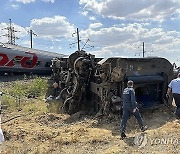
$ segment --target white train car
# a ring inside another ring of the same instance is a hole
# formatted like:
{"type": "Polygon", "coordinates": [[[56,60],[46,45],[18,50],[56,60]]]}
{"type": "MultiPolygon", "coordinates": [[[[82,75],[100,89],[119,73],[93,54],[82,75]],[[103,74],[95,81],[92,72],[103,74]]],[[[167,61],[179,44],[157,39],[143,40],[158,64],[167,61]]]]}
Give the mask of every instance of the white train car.
{"type": "Polygon", "coordinates": [[[0,74],[8,73],[21,74],[19,73],[40,74],[50,74],[52,71],[51,64],[51,60],[54,58],[58,57],[60,58],[65,56],[66,55],[50,52],[41,50],[33,49],[15,45],[5,44],[0,44],[0,74]]]}

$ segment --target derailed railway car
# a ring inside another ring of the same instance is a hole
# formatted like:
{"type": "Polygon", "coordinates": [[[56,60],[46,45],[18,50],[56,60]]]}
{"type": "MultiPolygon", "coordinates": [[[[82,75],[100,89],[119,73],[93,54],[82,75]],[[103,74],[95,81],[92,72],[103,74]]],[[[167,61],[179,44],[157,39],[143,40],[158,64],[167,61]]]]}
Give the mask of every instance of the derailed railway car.
{"type": "Polygon", "coordinates": [[[167,103],[166,94],[168,84],[173,78],[173,68],[170,62],[163,58],[108,58],[107,60],[103,60],[98,63],[100,66],[100,74],[99,72],[100,80],[96,79],[90,83],[90,90],[92,94],[92,98],[97,106],[96,109],[97,111],[102,105],[100,104],[105,104],[105,107],[103,109],[105,112],[110,109],[109,107],[111,106],[115,108],[121,103],[122,94],[123,90],[126,86],[128,80],[134,81],[134,85],[136,96],[136,100],[140,108],[143,109],[151,107],[155,107],[166,103],[170,105],[172,99],[171,97],[167,103]],[[101,101],[104,100],[104,102],[101,101]]]}
{"type": "Polygon", "coordinates": [[[52,72],[51,64],[51,60],[56,57],[63,57],[64,55],[41,50],[33,49],[15,45],[5,44],[1,44],[0,47],[0,72],[1,74],[8,73],[12,73],[17,74],[24,73],[43,74],[51,74],[52,72]]]}
{"type": "Polygon", "coordinates": [[[107,114],[110,112],[114,113],[121,110],[122,104],[122,92],[126,85],[128,80],[133,80],[135,84],[136,99],[139,106],[142,109],[153,107],[156,107],[163,104],[170,105],[170,102],[172,102],[172,98],[169,99],[169,103],[165,98],[165,95],[167,90],[168,84],[173,78],[173,67],[169,61],[163,58],[117,58],[99,59],[94,56],[83,51],[77,51],[68,57],[70,58],[65,60],[61,59],[57,59],[53,62],[54,74],[53,78],[59,83],[60,93],[56,98],[63,104],[63,110],[67,113],[72,114],[80,110],[92,111],[101,114],[107,114]]]}

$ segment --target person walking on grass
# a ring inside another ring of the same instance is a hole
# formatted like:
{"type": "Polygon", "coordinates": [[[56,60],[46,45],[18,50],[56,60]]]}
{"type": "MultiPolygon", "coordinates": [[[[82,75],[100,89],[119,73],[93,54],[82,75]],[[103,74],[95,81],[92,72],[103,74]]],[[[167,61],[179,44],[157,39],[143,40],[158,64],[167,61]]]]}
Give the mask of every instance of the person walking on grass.
{"type": "Polygon", "coordinates": [[[133,88],[134,83],[132,82],[134,81],[129,80],[127,83],[127,88],[124,89],[123,94],[123,113],[120,127],[121,137],[123,140],[126,136],[126,133],[125,135],[127,121],[129,118],[131,114],[133,114],[137,120],[140,127],[141,131],[145,131],[147,128],[147,126],[144,126],[144,123],[141,115],[138,108],[137,107],[137,103],[135,97],[135,92],[133,88]]]}

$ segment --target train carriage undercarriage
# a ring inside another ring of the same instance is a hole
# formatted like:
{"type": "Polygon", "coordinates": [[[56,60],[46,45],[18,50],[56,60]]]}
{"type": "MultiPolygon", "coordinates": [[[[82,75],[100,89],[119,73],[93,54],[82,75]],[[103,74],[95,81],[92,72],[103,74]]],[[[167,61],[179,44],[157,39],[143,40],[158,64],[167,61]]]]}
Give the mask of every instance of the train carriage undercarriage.
{"type": "Polygon", "coordinates": [[[126,85],[128,80],[133,80],[136,94],[136,100],[138,104],[140,109],[144,109],[157,107],[161,105],[165,104],[171,107],[172,97],[167,100],[165,96],[167,90],[168,84],[173,78],[173,67],[169,61],[163,58],[111,58],[105,59],[97,58],[96,59],[94,55],[88,54],[84,51],[76,51],[67,58],[57,58],[52,61],[53,72],[53,76],[52,78],[53,82],[57,82],[59,85],[59,93],[53,97],[62,104],[62,108],[65,113],[72,114],[77,112],[81,110],[86,110],[87,112],[91,112],[103,114],[114,113],[119,113],[122,107],[122,92],[126,85]]]}

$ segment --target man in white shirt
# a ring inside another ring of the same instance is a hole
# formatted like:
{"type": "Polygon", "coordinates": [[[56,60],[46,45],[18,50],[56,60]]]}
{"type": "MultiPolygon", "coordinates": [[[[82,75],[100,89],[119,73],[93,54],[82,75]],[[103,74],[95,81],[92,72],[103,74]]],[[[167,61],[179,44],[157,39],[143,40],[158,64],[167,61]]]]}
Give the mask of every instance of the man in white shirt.
{"type": "Polygon", "coordinates": [[[0,144],[4,141],[4,137],[1,127],[1,115],[0,117],[0,144]]]}
{"type": "Polygon", "coordinates": [[[4,141],[4,137],[1,127],[1,100],[2,92],[0,92],[0,144],[4,141]]]}
{"type": "Polygon", "coordinates": [[[175,80],[174,78],[170,83],[169,82],[167,93],[168,98],[170,96],[168,95],[172,92],[174,100],[175,100],[176,108],[177,106],[176,114],[180,119],[180,112],[179,114],[180,110],[180,72],[175,80]]]}

